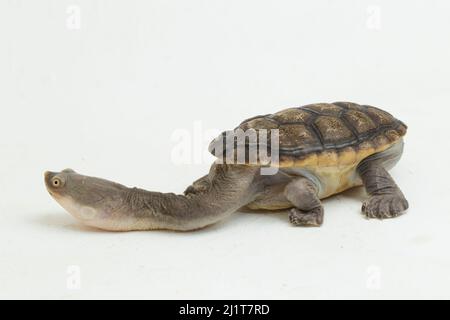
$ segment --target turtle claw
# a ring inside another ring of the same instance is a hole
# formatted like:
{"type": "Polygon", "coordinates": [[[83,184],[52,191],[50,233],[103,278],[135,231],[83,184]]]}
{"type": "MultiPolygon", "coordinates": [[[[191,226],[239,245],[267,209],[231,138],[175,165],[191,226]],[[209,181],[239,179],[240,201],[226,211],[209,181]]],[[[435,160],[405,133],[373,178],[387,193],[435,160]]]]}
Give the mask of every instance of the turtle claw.
{"type": "Polygon", "coordinates": [[[379,195],[371,196],[368,200],[364,201],[362,206],[362,210],[366,217],[370,219],[382,219],[393,218],[403,214],[408,207],[408,203],[404,196],[396,194],[390,195],[379,195]]]}
{"type": "Polygon", "coordinates": [[[303,211],[297,208],[291,209],[289,215],[289,220],[293,225],[298,226],[321,226],[323,222],[324,211],[322,205],[309,211],[303,211]]]}
{"type": "Polygon", "coordinates": [[[207,176],[197,180],[184,191],[184,195],[188,196],[192,194],[198,194],[206,192],[209,188],[210,187],[210,183],[207,176]]]}

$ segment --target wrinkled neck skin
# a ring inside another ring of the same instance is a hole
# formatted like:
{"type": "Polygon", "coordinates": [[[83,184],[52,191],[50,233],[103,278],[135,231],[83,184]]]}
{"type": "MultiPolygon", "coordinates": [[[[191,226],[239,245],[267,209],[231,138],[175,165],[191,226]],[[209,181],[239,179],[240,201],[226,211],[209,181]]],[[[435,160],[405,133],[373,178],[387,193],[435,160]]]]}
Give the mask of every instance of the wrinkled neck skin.
{"type": "Polygon", "coordinates": [[[76,218],[86,225],[106,230],[118,231],[147,230],[163,229],[185,231],[199,229],[212,224],[226,217],[253,200],[261,191],[262,186],[256,182],[259,170],[248,166],[234,166],[213,164],[208,175],[203,178],[202,188],[192,190],[185,195],[178,195],[171,193],[152,192],[136,188],[130,188],[107,180],[80,175],[71,170],[58,173],[46,173],[46,182],[48,191],[59,204],[76,218]],[[56,189],[52,184],[54,177],[63,179],[63,185],[56,189]]]}

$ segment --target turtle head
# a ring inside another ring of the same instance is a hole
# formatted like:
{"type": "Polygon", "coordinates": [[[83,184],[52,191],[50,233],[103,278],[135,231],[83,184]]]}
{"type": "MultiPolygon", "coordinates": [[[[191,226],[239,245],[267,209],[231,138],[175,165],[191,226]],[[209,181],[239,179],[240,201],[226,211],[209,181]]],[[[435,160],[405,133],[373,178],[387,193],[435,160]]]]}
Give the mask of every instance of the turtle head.
{"type": "Polygon", "coordinates": [[[70,184],[73,183],[69,177],[73,175],[78,176],[74,170],[70,169],[66,169],[60,172],[55,172],[45,171],[44,175],[46,187],[51,196],[56,199],[66,196],[70,195],[70,184]]]}
{"type": "Polygon", "coordinates": [[[116,210],[122,205],[124,191],[128,188],[124,186],[110,181],[98,178],[81,175],[70,169],[66,169],[60,172],[53,172],[45,171],[44,176],[45,184],[47,189],[50,194],[62,207],[76,218],[86,224],[94,226],[98,226],[99,221],[106,221],[112,219],[116,210]]]}

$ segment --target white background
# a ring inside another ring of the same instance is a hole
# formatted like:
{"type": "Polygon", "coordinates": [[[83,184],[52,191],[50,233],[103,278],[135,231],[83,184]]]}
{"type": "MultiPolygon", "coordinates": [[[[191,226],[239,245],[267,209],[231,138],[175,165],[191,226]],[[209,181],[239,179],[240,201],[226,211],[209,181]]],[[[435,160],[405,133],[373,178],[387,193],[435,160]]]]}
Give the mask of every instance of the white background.
{"type": "Polygon", "coordinates": [[[0,298],[374,298],[450,298],[450,238],[449,181],[450,30],[449,1],[355,1],[161,1],[30,1],[8,0],[0,5],[0,298]],[[156,232],[112,233],[83,227],[51,199],[43,185],[43,170],[61,170],[68,166],[84,174],[97,176],[155,191],[180,192],[194,180],[206,173],[212,159],[199,160],[211,137],[208,130],[225,130],[235,127],[241,120],[255,115],[275,112],[286,107],[345,100],[383,107],[409,126],[403,158],[391,172],[411,204],[407,216],[383,222],[365,220],[359,212],[365,191],[357,188],[324,201],[326,217],[322,228],[297,228],[289,225],[286,213],[264,214],[239,213],[214,226],[192,233],[156,232]],[[178,163],[172,153],[177,143],[173,135],[181,130],[192,134],[190,162],[178,163]],[[200,125],[200,139],[193,133],[200,125]]]}

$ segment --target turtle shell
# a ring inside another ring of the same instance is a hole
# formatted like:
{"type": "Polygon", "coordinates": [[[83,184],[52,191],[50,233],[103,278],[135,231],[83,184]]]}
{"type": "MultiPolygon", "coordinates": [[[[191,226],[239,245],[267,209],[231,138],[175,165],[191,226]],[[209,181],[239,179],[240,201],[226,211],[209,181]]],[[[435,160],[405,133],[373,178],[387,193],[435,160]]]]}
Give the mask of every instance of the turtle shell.
{"type": "MultiPolygon", "coordinates": [[[[252,140],[247,137],[240,145],[246,152],[245,164],[253,164],[260,165],[261,161],[253,162],[249,161],[248,153],[249,147],[255,147],[259,150],[265,148],[270,156],[272,141],[273,129],[277,129],[278,137],[278,145],[276,149],[279,155],[279,167],[300,166],[330,166],[355,164],[371,154],[382,151],[399,141],[406,132],[406,125],[387,112],[375,107],[348,102],[336,102],[332,103],[321,103],[285,109],[276,113],[254,117],[243,121],[238,127],[231,131],[224,132],[210,144],[209,151],[217,157],[225,161],[226,149],[240,150],[235,133],[240,132],[255,132],[257,139],[252,140]],[[260,137],[263,128],[267,135],[260,137]],[[217,148],[219,141],[224,148],[217,148]],[[230,135],[232,140],[230,145],[230,135]]],[[[233,161],[237,160],[235,155],[233,161]]]]}

